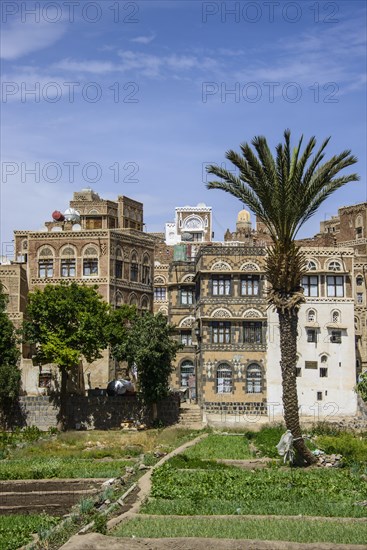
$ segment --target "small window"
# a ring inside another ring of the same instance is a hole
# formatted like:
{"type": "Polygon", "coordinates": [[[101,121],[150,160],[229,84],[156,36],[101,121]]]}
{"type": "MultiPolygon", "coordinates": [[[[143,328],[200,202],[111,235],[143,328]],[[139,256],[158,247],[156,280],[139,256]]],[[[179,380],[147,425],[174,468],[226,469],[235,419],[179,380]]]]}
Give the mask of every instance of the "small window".
{"type": "Polygon", "coordinates": [[[316,343],[317,341],[316,330],[312,329],[308,329],[307,332],[307,342],[312,343],[316,343]]]}
{"type": "Polygon", "coordinates": [[[332,322],[336,324],[340,322],[340,313],[337,311],[333,311],[332,314],[332,322]]]}
{"type": "Polygon", "coordinates": [[[359,291],[356,296],[357,296],[357,304],[363,304],[363,293],[359,293],[359,291]]]}
{"type": "Polygon", "coordinates": [[[305,361],[305,368],[308,369],[317,369],[318,367],[318,362],[316,361],[305,361]]]}
{"type": "Polygon", "coordinates": [[[61,259],[61,277],[75,277],[76,273],[76,260],[74,259],[63,259],[65,258],[61,259]]]}
{"type": "Polygon", "coordinates": [[[241,295],[244,296],[258,296],[260,292],[260,277],[257,275],[246,275],[241,277],[241,295]]]}
{"type": "Polygon", "coordinates": [[[212,294],[215,296],[226,295],[230,295],[231,293],[231,278],[227,276],[213,276],[212,279],[212,294]]]}
{"type": "Polygon", "coordinates": [[[323,377],[328,377],[328,369],[325,367],[321,367],[319,370],[320,377],[325,378],[323,377]]]}
{"type": "Polygon", "coordinates": [[[323,392],[319,391],[317,393],[317,400],[320,401],[322,400],[322,393],[323,392]]]}
{"type": "Polygon", "coordinates": [[[307,265],[307,269],[310,271],[315,271],[317,268],[317,266],[315,262],[311,260],[310,260],[307,265]]]}
{"type": "Polygon", "coordinates": [[[261,368],[256,364],[252,364],[247,368],[246,381],[246,389],[247,393],[262,393],[262,377],[261,368]]]}
{"type": "Polygon", "coordinates": [[[318,295],[318,276],[304,276],[302,279],[302,286],[304,290],[304,295],[308,297],[317,297],[318,295]]]}
{"type": "Polygon", "coordinates": [[[342,342],[341,331],[332,331],[331,338],[331,342],[334,343],[338,343],[340,344],[342,342]]]}
{"type": "Polygon", "coordinates": [[[309,310],[307,316],[308,323],[309,322],[315,322],[316,320],[316,314],[315,310],[309,310]]]}
{"type": "Polygon", "coordinates": [[[224,344],[222,343],[229,344],[231,341],[231,322],[212,322],[212,343],[217,344],[224,344]]]}
{"type": "Polygon", "coordinates": [[[130,277],[131,281],[136,282],[138,281],[139,271],[137,259],[136,255],[134,254],[132,257],[131,261],[130,270],[130,277]]]}
{"type": "Polygon", "coordinates": [[[181,331],[181,344],[185,345],[186,346],[191,346],[192,344],[192,332],[190,331],[181,331]]]}
{"type": "Polygon", "coordinates": [[[142,283],[148,285],[151,283],[151,270],[149,262],[149,258],[148,256],[144,256],[142,270],[142,283]]]}
{"type": "Polygon", "coordinates": [[[49,278],[53,277],[53,262],[52,258],[47,260],[39,260],[38,264],[39,278],[49,278]]]}
{"type": "Polygon", "coordinates": [[[154,300],[166,300],[166,288],[164,287],[155,287],[154,290],[154,300]]]}
{"type": "Polygon", "coordinates": [[[115,262],[115,277],[119,279],[122,279],[123,277],[123,261],[118,259],[115,262]]]}
{"type": "Polygon", "coordinates": [[[301,377],[302,375],[302,371],[301,367],[296,367],[296,377],[301,377]]]}
{"type": "Polygon", "coordinates": [[[361,227],[357,227],[356,230],[356,238],[358,239],[363,237],[363,228],[361,227]]]}
{"type": "Polygon", "coordinates": [[[257,344],[261,344],[263,341],[263,327],[262,322],[246,321],[243,325],[243,339],[244,343],[257,344]]]}
{"type": "Polygon", "coordinates": [[[327,276],[327,296],[330,297],[343,297],[344,295],[344,278],[341,276],[327,276]]]}
{"type": "Polygon", "coordinates": [[[362,286],[363,284],[363,278],[360,274],[358,277],[357,275],[356,282],[357,286],[362,286]]]}
{"type": "Polygon", "coordinates": [[[93,276],[98,276],[98,259],[88,258],[84,258],[83,261],[83,276],[88,276],[86,277],[93,276]]]}
{"type": "Polygon", "coordinates": [[[194,291],[190,289],[181,289],[180,294],[180,301],[181,305],[192,305],[194,301],[194,291]]]}
{"type": "Polygon", "coordinates": [[[218,394],[232,393],[232,369],[227,366],[220,365],[217,370],[216,379],[216,389],[218,394]]]}
{"type": "Polygon", "coordinates": [[[327,355],[322,355],[321,358],[321,363],[327,363],[328,358],[327,355]]]}

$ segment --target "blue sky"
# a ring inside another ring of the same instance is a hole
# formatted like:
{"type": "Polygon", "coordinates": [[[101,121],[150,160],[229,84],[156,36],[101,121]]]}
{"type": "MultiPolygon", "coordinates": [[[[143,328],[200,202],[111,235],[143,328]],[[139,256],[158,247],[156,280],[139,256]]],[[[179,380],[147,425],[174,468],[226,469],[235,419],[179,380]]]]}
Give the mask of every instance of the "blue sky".
{"type": "Polygon", "coordinates": [[[294,139],[315,135],[320,143],[327,136],[333,136],[328,148],[329,156],[350,148],[359,159],[356,169],[362,178],[360,182],[350,184],[330,198],[304,229],[302,235],[312,235],[318,230],[319,221],[337,213],[338,206],[367,201],[366,147],[366,3],[362,1],[318,2],[262,2],[203,2],[195,0],[99,1],[17,2],[4,0],[2,4],[1,195],[1,242],[11,242],[13,229],[38,229],[50,218],[53,210],[65,210],[74,191],[89,185],[103,197],[112,199],[123,194],[144,202],[147,231],[163,231],[164,223],[173,219],[175,206],[204,202],[213,207],[215,238],[220,241],[227,227],[234,228],[236,215],[241,206],[236,199],[219,191],[205,189],[205,164],[225,162],[225,151],[259,135],[266,135],[272,148],[282,139],[284,128],[290,128],[294,139]]]}

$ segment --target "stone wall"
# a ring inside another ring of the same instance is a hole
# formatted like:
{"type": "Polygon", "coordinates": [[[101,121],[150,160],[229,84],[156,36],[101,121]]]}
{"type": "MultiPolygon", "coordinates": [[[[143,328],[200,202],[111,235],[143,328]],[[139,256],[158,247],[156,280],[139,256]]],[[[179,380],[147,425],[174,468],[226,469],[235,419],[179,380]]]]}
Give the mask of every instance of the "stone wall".
{"type": "Polygon", "coordinates": [[[257,415],[267,415],[267,405],[265,401],[261,402],[204,402],[204,408],[205,412],[209,413],[222,414],[222,413],[238,415],[250,414],[257,415]]]}
{"type": "MultiPolygon", "coordinates": [[[[106,429],[120,428],[122,422],[133,421],[139,421],[149,425],[152,419],[151,412],[146,410],[137,395],[127,396],[94,396],[90,397],[76,396],[70,396],[67,405],[67,429],[106,429]]],[[[57,427],[59,406],[49,396],[40,396],[34,397],[26,396],[20,398],[20,406],[24,425],[29,426],[33,425],[42,430],[47,430],[51,427],[57,427]]],[[[178,420],[180,403],[178,394],[173,394],[158,403],[158,420],[165,425],[175,424],[178,420]]]]}

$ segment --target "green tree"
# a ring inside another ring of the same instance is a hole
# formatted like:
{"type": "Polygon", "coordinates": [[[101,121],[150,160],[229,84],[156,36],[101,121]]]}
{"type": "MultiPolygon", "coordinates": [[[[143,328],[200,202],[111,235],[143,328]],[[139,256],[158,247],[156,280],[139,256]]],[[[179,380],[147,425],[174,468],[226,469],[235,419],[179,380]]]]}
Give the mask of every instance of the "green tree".
{"type": "Polygon", "coordinates": [[[360,395],[363,400],[367,403],[367,371],[363,373],[359,376],[359,381],[356,386],[357,391],[360,395]]]}
{"type": "Polygon", "coordinates": [[[108,327],[108,337],[112,356],[118,361],[125,361],[127,354],[128,337],[129,331],[137,318],[137,311],[135,306],[124,305],[110,312],[108,327]]]}
{"type": "Polygon", "coordinates": [[[61,373],[61,380],[59,426],[63,429],[65,421],[65,399],[67,391],[67,380],[69,375],[74,376],[78,369],[80,362],[83,358],[90,363],[101,357],[101,350],[107,346],[108,340],[108,332],[107,328],[109,307],[98,293],[97,286],[92,287],[82,286],[75,283],[64,283],[57,285],[46,285],[43,291],[38,289],[29,294],[26,318],[24,325],[24,333],[28,342],[36,346],[35,358],[39,364],[54,363],[58,365],[61,373]]]}
{"type": "Polygon", "coordinates": [[[308,464],[313,462],[314,458],[305,445],[300,428],[296,376],[298,311],[304,301],[303,290],[300,284],[301,278],[305,271],[305,258],[295,240],[298,231],[332,193],[348,182],[356,181],[360,178],[355,174],[336,176],[345,168],[357,162],[356,157],[352,156],[350,150],[346,150],[323,163],[325,149],[330,139],[325,140],[318,151],[313,154],[317,142],[313,136],[301,152],[303,135],[292,152],[290,130],[284,132],[284,142],[277,145],[275,158],[271,152],[264,136],[257,136],[252,141],[255,152],[248,143],[240,145],[242,155],[230,149],[226,154],[226,158],[232,162],[238,170],[238,175],[214,165],[208,166],[207,172],[218,177],[221,181],[210,181],[206,186],[210,189],[221,189],[236,197],[250,208],[269,230],[273,245],[268,249],[266,272],[267,278],[271,285],[268,297],[269,303],[276,309],[279,318],[281,363],[284,415],[286,425],[295,439],[294,445],[300,457],[308,464]]]}
{"type": "Polygon", "coordinates": [[[167,323],[167,318],[160,313],[156,315],[147,313],[142,316],[137,316],[129,331],[126,345],[124,358],[127,360],[130,367],[135,364],[137,368],[139,389],[142,394],[144,400],[148,405],[152,405],[153,415],[153,419],[156,419],[157,410],[156,406],[157,402],[168,395],[169,389],[169,378],[173,369],[172,364],[177,352],[182,346],[172,337],[174,333],[174,327],[167,323]]]}
{"type": "Polygon", "coordinates": [[[21,374],[18,365],[18,361],[20,354],[17,344],[17,340],[14,327],[7,314],[6,310],[7,298],[3,290],[3,286],[0,281],[0,413],[5,420],[9,416],[18,397],[19,393],[21,374]]]}

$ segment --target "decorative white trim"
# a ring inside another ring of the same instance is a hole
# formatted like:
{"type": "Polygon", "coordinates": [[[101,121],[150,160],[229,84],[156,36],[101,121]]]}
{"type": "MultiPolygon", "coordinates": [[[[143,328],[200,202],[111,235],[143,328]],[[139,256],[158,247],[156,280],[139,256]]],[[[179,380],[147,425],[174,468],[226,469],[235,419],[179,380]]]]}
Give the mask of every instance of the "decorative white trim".
{"type": "Polygon", "coordinates": [[[259,266],[253,262],[246,262],[240,266],[240,271],[259,272],[260,270],[259,266]]]}
{"type": "Polygon", "coordinates": [[[187,282],[192,282],[195,276],[195,274],[187,274],[183,276],[180,282],[182,283],[187,282]]]}
{"type": "Polygon", "coordinates": [[[229,318],[233,316],[231,312],[229,310],[222,307],[216,309],[211,313],[211,317],[214,318],[218,318],[216,317],[223,318],[229,318]]]}
{"type": "Polygon", "coordinates": [[[229,263],[226,262],[221,260],[214,263],[211,267],[211,271],[232,271],[232,268],[229,263]]]}
{"type": "Polygon", "coordinates": [[[264,314],[260,311],[254,308],[250,308],[245,311],[242,316],[244,318],[263,318],[264,316],[264,314]]]}
{"type": "Polygon", "coordinates": [[[188,316],[181,320],[178,326],[181,327],[179,328],[186,327],[191,328],[195,322],[195,317],[191,316],[188,316]]]}

